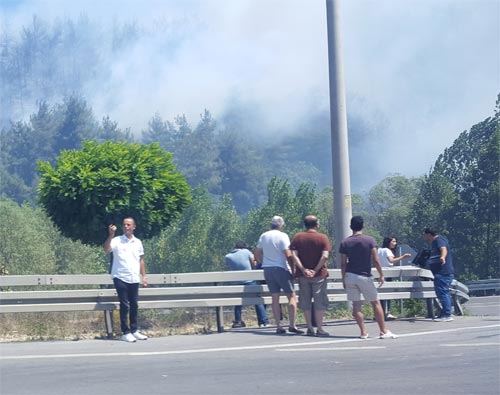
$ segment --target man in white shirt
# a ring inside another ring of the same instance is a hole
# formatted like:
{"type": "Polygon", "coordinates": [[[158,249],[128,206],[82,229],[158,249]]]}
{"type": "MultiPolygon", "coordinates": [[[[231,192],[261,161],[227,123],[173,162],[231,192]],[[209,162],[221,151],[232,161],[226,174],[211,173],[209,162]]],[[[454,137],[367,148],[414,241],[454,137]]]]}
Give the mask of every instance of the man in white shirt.
{"type": "Polygon", "coordinates": [[[260,236],[255,253],[255,257],[257,262],[262,264],[265,279],[272,297],[272,309],[274,318],[277,326],[276,334],[282,334],[286,333],[286,329],[281,326],[280,317],[281,313],[279,300],[281,291],[287,296],[288,300],[289,326],[288,331],[297,334],[302,334],[305,332],[295,327],[297,304],[297,300],[294,290],[292,270],[287,260],[293,261],[292,253],[289,248],[290,244],[290,240],[287,234],[282,231],[285,225],[283,218],[279,216],[274,216],[271,221],[271,229],[260,236]]]}
{"type": "Polygon", "coordinates": [[[113,258],[111,274],[119,298],[120,306],[120,320],[122,335],[121,340],[129,342],[134,342],[137,340],[146,340],[148,337],[139,332],[137,324],[139,284],[142,276],[143,285],[147,287],[147,279],[145,271],[144,252],[142,242],[134,236],[134,231],[136,227],[135,221],[132,217],[128,217],[123,220],[123,235],[115,237],[115,233],[118,228],[114,225],[109,225],[108,230],[108,237],[104,244],[104,251],[107,253],[113,252],[113,258]]]}

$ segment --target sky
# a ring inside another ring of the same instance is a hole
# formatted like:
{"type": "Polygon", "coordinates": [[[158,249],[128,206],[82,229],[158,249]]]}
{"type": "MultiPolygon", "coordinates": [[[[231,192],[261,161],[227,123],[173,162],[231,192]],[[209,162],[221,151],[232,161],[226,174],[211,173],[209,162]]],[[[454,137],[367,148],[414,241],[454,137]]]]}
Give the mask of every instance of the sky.
{"type": "MultiPolygon", "coordinates": [[[[121,58],[112,60],[112,72],[103,87],[95,86],[95,94],[89,101],[97,117],[108,114],[123,128],[145,129],[155,111],[168,121],[179,114],[186,114],[189,120],[197,120],[206,107],[216,119],[236,105],[248,109],[253,123],[262,134],[284,134],[306,121],[311,112],[327,111],[329,107],[326,14],[326,0],[0,0],[0,21],[12,29],[29,23],[34,13],[48,20],[67,16],[75,18],[82,13],[108,27],[118,21],[135,21],[144,31],[169,30],[170,43],[167,52],[163,36],[152,34],[121,58]]],[[[437,158],[461,133],[494,113],[496,99],[500,91],[500,0],[347,0],[339,2],[342,39],[342,52],[348,117],[361,117],[375,134],[366,137],[367,171],[372,171],[374,184],[388,174],[399,173],[409,177],[426,174],[437,158]]]]}

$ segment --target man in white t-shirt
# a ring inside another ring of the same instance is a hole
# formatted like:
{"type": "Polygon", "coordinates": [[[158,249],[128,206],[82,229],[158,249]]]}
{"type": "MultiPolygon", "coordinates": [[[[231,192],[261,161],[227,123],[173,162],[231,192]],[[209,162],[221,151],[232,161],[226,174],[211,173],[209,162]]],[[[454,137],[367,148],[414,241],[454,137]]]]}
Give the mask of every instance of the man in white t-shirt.
{"type": "Polygon", "coordinates": [[[270,225],[271,229],[260,236],[255,253],[255,257],[257,262],[262,264],[265,279],[272,297],[272,309],[274,318],[277,326],[276,333],[281,334],[286,333],[286,329],[281,326],[280,317],[281,313],[279,300],[281,291],[287,296],[288,301],[289,326],[288,331],[297,334],[302,334],[305,332],[295,327],[297,304],[296,296],[294,290],[293,277],[291,268],[288,262],[293,260],[292,254],[289,248],[290,244],[290,240],[287,234],[282,231],[285,225],[283,218],[279,216],[274,216],[271,221],[270,225]]]}
{"type": "Polygon", "coordinates": [[[146,340],[147,337],[138,331],[137,321],[138,313],[138,306],[139,284],[142,276],[143,285],[147,287],[147,280],[145,271],[144,252],[142,242],[134,236],[134,231],[136,227],[135,221],[132,217],[128,217],[123,220],[123,235],[115,237],[115,233],[118,228],[114,225],[109,225],[108,230],[108,237],[104,244],[104,251],[107,253],[113,252],[113,258],[111,274],[119,298],[120,306],[120,320],[122,335],[121,340],[129,342],[134,342],[137,340],[146,340]]]}

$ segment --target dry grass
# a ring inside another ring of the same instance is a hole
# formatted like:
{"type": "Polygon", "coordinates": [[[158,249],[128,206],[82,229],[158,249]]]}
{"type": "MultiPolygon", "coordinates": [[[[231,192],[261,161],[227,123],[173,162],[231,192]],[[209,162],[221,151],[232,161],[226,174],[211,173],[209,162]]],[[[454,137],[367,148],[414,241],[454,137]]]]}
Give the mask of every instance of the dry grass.
{"type": "MultiPolygon", "coordinates": [[[[108,337],[105,330],[104,312],[52,312],[50,313],[13,313],[3,314],[0,323],[0,342],[52,340],[69,340],[100,339],[108,337]]],[[[140,330],[149,336],[156,337],[184,334],[204,334],[217,332],[215,308],[191,308],[189,309],[174,309],[140,310],[139,315],[140,330]]],[[[353,319],[345,302],[331,303],[324,320],[341,319],[353,319]]],[[[248,326],[257,326],[257,322],[255,310],[251,305],[243,309],[243,319],[248,326]]],[[[233,307],[225,307],[223,313],[223,319],[225,327],[230,327],[233,319],[233,307]]],[[[415,312],[422,309],[423,301],[414,301],[411,309],[405,308],[411,317],[415,312]]],[[[114,323],[115,336],[119,336],[119,312],[115,310],[113,319],[114,323]]],[[[371,317],[371,306],[367,304],[362,307],[366,317],[371,317]]],[[[297,323],[304,323],[302,312],[298,312],[297,323]]],[[[271,324],[273,320],[270,306],[268,306],[268,314],[271,324]]],[[[287,320],[287,310],[284,306],[283,310],[284,320],[287,320]]]]}
{"type": "MultiPolygon", "coordinates": [[[[13,313],[3,314],[0,323],[0,342],[48,340],[70,340],[99,339],[107,337],[105,328],[103,312],[48,312],[46,313],[13,313]]],[[[139,310],[139,323],[141,331],[149,336],[156,337],[180,334],[204,334],[216,331],[216,325],[215,310],[206,308],[187,309],[139,310]]],[[[119,335],[119,312],[115,311],[113,316],[115,336],[119,335]]],[[[225,322],[231,322],[232,309],[224,313],[225,322]]]]}
{"type": "Polygon", "coordinates": [[[3,314],[0,323],[0,342],[19,341],[46,340],[69,340],[92,339],[100,336],[103,329],[103,313],[85,312],[78,312],[50,313],[13,313],[3,314]]]}

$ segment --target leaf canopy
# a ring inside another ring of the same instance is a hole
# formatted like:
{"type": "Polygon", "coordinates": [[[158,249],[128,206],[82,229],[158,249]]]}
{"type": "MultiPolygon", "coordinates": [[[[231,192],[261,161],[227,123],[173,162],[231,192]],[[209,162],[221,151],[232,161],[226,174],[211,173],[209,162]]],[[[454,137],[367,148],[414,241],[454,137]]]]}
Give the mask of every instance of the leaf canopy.
{"type": "Polygon", "coordinates": [[[135,218],[137,225],[136,234],[142,238],[149,238],[156,235],[174,219],[190,201],[190,189],[183,175],[177,172],[172,160],[172,154],[161,149],[156,142],[148,145],[109,141],[99,144],[95,141],[84,141],[81,150],[63,150],[54,167],[48,162],[39,162],[38,167],[41,177],[39,188],[39,200],[49,216],[65,236],[90,244],[102,244],[107,234],[106,228],[110,223],[121,224],[123,217],[130,216],[135,218]]]}

